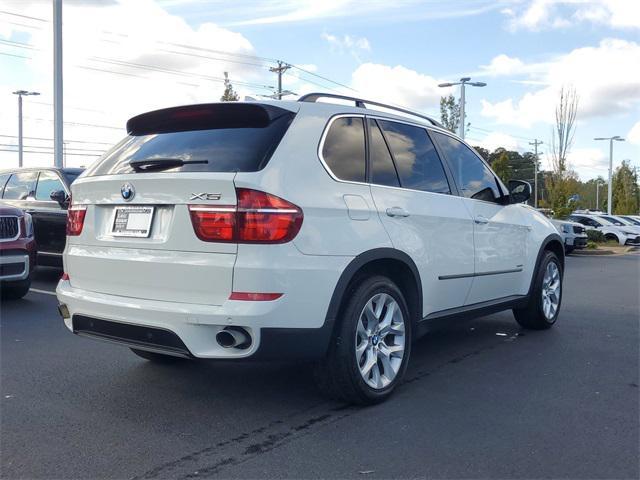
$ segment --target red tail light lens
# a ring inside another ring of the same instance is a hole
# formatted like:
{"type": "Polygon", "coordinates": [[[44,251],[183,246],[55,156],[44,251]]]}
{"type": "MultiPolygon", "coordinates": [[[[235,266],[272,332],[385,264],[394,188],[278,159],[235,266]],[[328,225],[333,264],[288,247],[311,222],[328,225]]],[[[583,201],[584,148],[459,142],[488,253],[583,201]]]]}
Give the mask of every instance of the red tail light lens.
{"type": "Polygon", "coordinates": [[[240,188],[236,190],[238,201],[237,231],[239,243],[284,243],[293,239],[300,230],[303,219],[302,209],[293,204],[276,196],[254,190],[240,188]]]}
{"type": "Polygon", "coordinates": [[[189,206],[190,215],[194,231],[200,240],[210,242],[235,242],[235,226],[236,206],[209,207],[205,206],[189,206]]]}
{"type": "Polygon", "coordinates": [[[67,217],[66,234],[69,236],[77,236],[81,234],[83,227],[86,211],[86,206],[78,205],[71,205],[68,210],[67,217]]]}
{"type": "Polygon", "coordinates": [[[303,213],[301,209],[293,204],[276,196],[255,190],[239,188],[235,190],[237,195],[237,206],[217,206],[193,205],[189,206],[190,214],[195,233],[200,240],[211,242],[258,243],[274,244],[287,242],[292,240],[300,230],[303,219],[303,213]]]}

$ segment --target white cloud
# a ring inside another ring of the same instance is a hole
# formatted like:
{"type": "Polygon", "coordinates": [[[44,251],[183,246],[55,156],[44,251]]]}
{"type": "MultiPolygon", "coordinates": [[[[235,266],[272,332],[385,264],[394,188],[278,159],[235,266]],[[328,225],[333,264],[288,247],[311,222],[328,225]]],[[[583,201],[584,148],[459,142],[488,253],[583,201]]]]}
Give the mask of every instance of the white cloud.
{"type": "Polygon", "coordinates": [[[504,54],[500,54],[492,59],[489,65],[483,65],[480,67],[483,73],[490,76],[511,75],[522,73],[524,66],[523,62],[519,58],[511,57],[504,54]]]}
{"type": "Polygon", "coordinates": [[[492,132],[485,136],[482,141],[477,141],[469,140],[473,144],[485,148],[491,152],[497,148],[502,147],[508,150],[519,151],[526,150],[517,139],[510,135],[500,132],[492,132]]]}
{"type": "MultiPolygon", "coordinates": [[[[223,90],[222,80],[224,72],[228,72],[235,89],[243,96],[270,92],[259,85],[274,84],[274,76],[249,55],[255,54],[253,46],[243,35],[208,22],[193,28],[181,18],[168,13],[151,0],[115,3],[99,2],[92,4],[65,2],[64,25],[65,139],[102,142],[97,144],[70,142],[67,146],[69,165],[87,164],[96,158],[88,155],[107,148],[125,135],[124,126],[127,118],[144,111],[181,104],[217,101],[223,90]],[[88,148],[92,149],[85,157],[81,155],[88,148]],[[139,69],[132,64],[147,65],[139,69]],[[100,125],[104,127],[88,126],[79,124],[100,125]]],[[[46,20],[41,22],[26,19],[0,25],[0,38],[20,41],[32,45],[34,49],[16,49],[10,52],[30,57],[26,60],[8,57],[1,58],[0,92],[10,92],[20,87],[41,92],[41,97],[26,97],[24,104],[24,134],[28,137],[53,138],[51,28],[49,2],[25,2],[13,8],[14,12],[46,20]],[[38,28],[28,28],[18,24],[34,25],[38,28]]],[[[16,98],[9,93],[0,93],[0,135],[17,135],[16,98]]],[[[52,141],[25,140],[25,165],[50,165],[54,159],[51,154],[33,154],[32,150],[51,151],[52,141]]],[[[0,152],[0,164],[11,165],[17,163],[17,153],[0,152]]],[[[0,137],[5,144],[17,144],[16,138],[0,137]]]]}
{"type": "Polygon", "coordinates": [[[584,148],[573,148],[568,155],[567,159],[570,168],[579,171],[581,176],[586,178],[593,177],[600,175],[608,168],[608,157],[603,150],[592,147],[588,147],[584,148]]]}
{"type": "Polygon", "coordinates": [[[604,25],[614,28],[640,28],[640,3],[636,0],[533,0],[522,8],[510,8],[502,10],[503,14],[509,18],[508,26],[512,30],[525,29],[535,31],[552,28],[565,28],[585,22],[604,25]]]}
{"type": "Polygon", "coordinates": [[[353,56],[360,64],[361,62],[360,54],[364,52],[371,52],[371,47],[367,38],[363,37],[357,37],[346,34],[341,37],[324,32],[321,36],[329,45],[332,51],[343,52],[347,52],[353,56]]]}
{"type": "Polygon", "coordinates": [[[604,39],[598,46],[579,48],[545,63],[523,64],[522,69],[528,72],[530,79],[547,86],[525,93],[519,100],[511,98],[496,102],[482,101],[482,115],[494,119],[497,123],[517,125],[527,127],[539,122],[551,123],[559,89],[564,85],[574,85],[580,98],[578,120],[607,116],[637,111],[640,99],[640,44],[630,41],[615,39],[604,39]]]}
{"type": "Polygon", "coordinates": [[[346,35],[339,37],[331,34],[323,33],[322,38],[328,42],[330,46],[342,50],[344,49],[349,50],[359,50],[370,51],[371,49],[368,39],[364,37],[357,37],[346,35]]]}
{"type": "Polygon", "coordinates": [[[637,121],[632,127],[625,138],[631,143],[636,145],[640,145],[640,121],[637,121]]]}
{"type": "Polygon", "coordinates": [[[379,100],[417,110],[434,110],[438,108],[440,97],[449,91],[437,86],[439,82],[433,77],[419,73],[400,65],[392,67],[386,65],[370,63],[364,63],[353,72],[351,86],[366,97],[379,100]]]}
{"type": "Polygon", "coordinates": [[[268,25],[294,22],[317,21],[324,21],[328,19],[367,20],[381,20],[385,23],[419,19],[424,20],[473,16],[501,8],[504,2],[492,0],[475,0],[471,2],[449,2],[426,0],[395,0],[391,2],[387,0],[263,0],[259,2],[248,0],[238,0],[234,2],[226,2],[232,5],[233,11],[229,13],[229,7],[225,8],[223,1],[217,10],[222,15],[232,17],[231,25],[268,25]]]}

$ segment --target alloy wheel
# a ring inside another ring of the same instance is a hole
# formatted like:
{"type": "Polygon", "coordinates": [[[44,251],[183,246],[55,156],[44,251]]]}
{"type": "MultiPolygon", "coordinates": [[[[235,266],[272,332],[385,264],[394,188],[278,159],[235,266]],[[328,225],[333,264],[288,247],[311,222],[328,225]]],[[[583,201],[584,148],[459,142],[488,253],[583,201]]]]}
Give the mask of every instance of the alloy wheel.
{"type": "Polygon", "coordinates": [[[369,386],[375,389],[383,389],[393,382],[399,371],[404,357],[405,347],[405,320],[400,306],[392,296],[385,293],[378,293],[367,301],[358,319],[355,341],[355,350],[356,360],[361,376],[369,386]]]}

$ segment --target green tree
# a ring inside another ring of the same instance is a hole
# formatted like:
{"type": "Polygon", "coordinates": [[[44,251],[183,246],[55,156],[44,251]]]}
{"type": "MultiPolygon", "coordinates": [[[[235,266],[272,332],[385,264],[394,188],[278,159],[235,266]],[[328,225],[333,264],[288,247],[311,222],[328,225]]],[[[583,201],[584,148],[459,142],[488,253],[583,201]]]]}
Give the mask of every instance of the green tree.
{"type": "Polygon", "coordinates": [[[229,81],[228,72],[224,72],[224,92],[220,99],[222,101],[239,101],[239,96],[234,90],[230,80],[229,81]]]}
{"type": "Polygon", "coordinates": [[[503,150],[498,156],[491,164],[492,169],[506,185],[511,178],[511,169],[509,163],[509,156],[507,152],[503,150]]]}
{"type": "Polygon", "coordinates": [[[631,169],[629,160],[624,160],[614,173],[612,181],[612,194],[613,206],[612,210],[614,214],[637,214],[640,206],[640,190],[638,184],[638,178],[635,169],[631,169]]]}
{"type": "Polygon", "coordinates": [[[472,147],[476,150],[476,151],[485,161],[489,162],[489,156],[490,154],[489,150],[483,147],[477,146],[472,147]]]}
{"type": "Polygon", "coordinates": [[[440,106],[441,122],[444,127],[452,132],[456,132],[458,128],[460,120],[460,107],[459,102],[456,101],[453,95],[449,95],[445,97],[441,97],[440,102],[440,106]]]}

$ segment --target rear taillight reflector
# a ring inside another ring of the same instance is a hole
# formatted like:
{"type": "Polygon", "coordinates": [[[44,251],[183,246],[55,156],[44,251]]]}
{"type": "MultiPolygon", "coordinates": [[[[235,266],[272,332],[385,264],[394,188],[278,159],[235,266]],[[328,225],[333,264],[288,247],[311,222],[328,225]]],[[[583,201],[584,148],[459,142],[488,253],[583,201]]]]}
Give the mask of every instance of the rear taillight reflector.
{"type": "Polygon", "coordinates": [[[212,242],[257,243],[275,244],[288,242],[292,240],[300,230],[303,219],[303,212],[299,207],[283,199],[267,193],[250,189],[238,188],[236,192],[237,198],[237,206],[220,206],[190,205],[189,209],[194,231],[200,240],[212,242]]]}
{"type": "Polygon", "coordinates": [[[67,218],[66,233],[69,236],[77,236],[81,234],[83,227],[85,217],[86,213],[86,206],[78,205],[73,205],[69,207],[67,214],[67,218]]]}
{"type": "Polygon", "coordinates": [[[68,281],[70,279],[69,275],[65,272],[66,273],[63,273],[60,279],[60,280],[64,281],[68,281]]]}
{"type": "Polygon", "coordinates": [[[275,300],[279,298],[284,294],[280,293],[264,293],[242,292],[232,292],[229,298],[230,300],[249,301],[271,301],[275,300]]]}
{"type": "Polygon", "coordinates": [[[189,206],[189,210],[194,231],[197,237],[201,240],[209,242],[235,242],[235,228],[236,206],[223,207],[189,206]]]}

